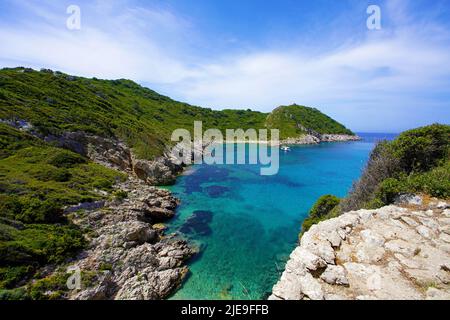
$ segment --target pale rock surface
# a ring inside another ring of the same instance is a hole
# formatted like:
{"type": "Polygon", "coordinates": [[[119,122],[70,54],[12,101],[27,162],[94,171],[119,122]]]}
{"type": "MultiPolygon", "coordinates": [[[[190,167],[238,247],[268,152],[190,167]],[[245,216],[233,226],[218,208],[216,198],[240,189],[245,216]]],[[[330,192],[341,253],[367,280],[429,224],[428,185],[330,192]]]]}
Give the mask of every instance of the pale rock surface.
{"type": "Polygon", "coordinates": [[[397,300],[434,299],[450,299],[450,251],[449,240],[450,222],[447,202],[435,199],[429,202],[415,195],[408,195],[399,200],[397,205],[393,205],[374,210],[362,210],[345,213],[339,217],[322,222],[312,227],[303,236],[299,245],[290,257],[285,270],[279,281],[275,286],[269,299],[282,300],[290,299],[339,300],[353,299],[362,300],[390,299],[397,300]]]}

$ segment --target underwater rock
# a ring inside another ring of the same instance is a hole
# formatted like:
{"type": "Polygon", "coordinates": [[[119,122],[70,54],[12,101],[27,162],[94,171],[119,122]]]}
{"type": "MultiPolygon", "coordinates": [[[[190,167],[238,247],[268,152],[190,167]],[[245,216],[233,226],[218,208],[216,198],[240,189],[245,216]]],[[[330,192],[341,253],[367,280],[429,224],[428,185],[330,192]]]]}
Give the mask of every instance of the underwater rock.
{"type": "Polygon", "coordinates": [[[209,225],[211,223],[213,214],[211,211],[204,211],[200,210],[198,211],[194,211],[193,215],[183,224],[179,231],[187,235],[197,234],[196,235],[206,236],[211,235],[212,231],[209,225]]]}
{"type": "Polygon", "coordinates": [[[223,195],[229,191],[229,188],[221,186],[215,185],[214,186],[210,186],[206,188],[206,191],[210,197],[217,198],[223,195]]]}

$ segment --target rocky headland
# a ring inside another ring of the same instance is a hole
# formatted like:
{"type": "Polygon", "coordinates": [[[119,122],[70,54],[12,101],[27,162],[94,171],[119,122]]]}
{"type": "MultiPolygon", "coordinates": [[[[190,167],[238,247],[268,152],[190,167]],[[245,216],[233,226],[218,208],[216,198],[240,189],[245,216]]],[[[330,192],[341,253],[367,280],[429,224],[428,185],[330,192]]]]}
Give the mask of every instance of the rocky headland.
{"type": "Polygon", "coordinates": [[[322,142],[337,142],[356,141],[360,141],[361,139],[360,137],[355,135],[333,134],[317,134],[319,133],[313,134],[310,133],[296,138],[291,138],[285,139],[280,141],[280,144],[295,145],[307,145],[318,144],[322,142]]]}
{"type": "Polygon", "coordinates": [[[336,218],[324,221],[311,227],[302,237],[299,245],[292,253],[279,282],[274,287],[270,299],[281,300],[307,300],[388,299],[398,300],[435,299],[450,299],[450,203],[434,199],[426,199],[416,196],[399,198],[396,204],[373,210],[361,210],[348,212],[336,218]]]}

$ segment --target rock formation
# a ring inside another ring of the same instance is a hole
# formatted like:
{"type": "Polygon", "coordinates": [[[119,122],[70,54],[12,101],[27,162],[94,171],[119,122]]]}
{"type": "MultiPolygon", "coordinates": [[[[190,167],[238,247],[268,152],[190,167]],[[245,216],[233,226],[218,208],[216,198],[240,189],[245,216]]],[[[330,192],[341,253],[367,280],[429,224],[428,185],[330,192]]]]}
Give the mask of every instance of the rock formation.
{"type": "Polygon", "coordinates": [[[450,217],[449,202],[435,200],[419,200],[415,197],[405,197],[396,204],[375,210],[362,210],[346,213],[336,218],[325,221],[313,226],[301,239],[300,244],[292,253],[280,280],[274,287],[270,299],[293,300],[307,299],[318,300],[369,299],[450,299],[450,217]]]}
{"type": "Polygon", "coordinates": [[[167,191],[154,188],[137,179],[130,178],[127,182],[123,183],[118,186],[122,191],[128,193],[127,198],[122,200],[114,200],[103,203],[103,207],[88,211],[74,211],[70,207],[66,209],[72,221],[81,227],[89,237],[89,247],[81,253],[70,268],[80,268],[82,279],[84,284],[81,290],[72,292],[70,299],[125,299],[130,300],[147,299],[162,299],[168,296],[182,281],[188,270],[184,263],[195,251],[184,241],[164,235],[164,229],[159,223],[172,217],[178,201],[167,191]]]}
{"type": "Polygon", "coordinates": [[[351,135],[333,134],[321,134],[315,133],[317,134],[306,134],[302,136],[295,138],[290,138],[280,141],[280,144],[303,145],[318,144],[322,142],[335,142],[356,141],[360,141],[361,139],[360,137],[351,135]]]}
{"type": "Polygon", "coordinates": [[[123,171],[136,176],[150,185],[169,185],[174,183],[179,173],[183,170],[183,166],[177,164],[169,156],[162,156],[152,160],[148,160],[140,159],[134,155],[133,151],[122,142],[112,138],[106,138],[88,134],[83,132],[67,132],[60,136],[49,136],[45,137],[46,142],[54,142],[57,146],[71,150],[84,156],[97,163],[105,166],[123,171]]]}

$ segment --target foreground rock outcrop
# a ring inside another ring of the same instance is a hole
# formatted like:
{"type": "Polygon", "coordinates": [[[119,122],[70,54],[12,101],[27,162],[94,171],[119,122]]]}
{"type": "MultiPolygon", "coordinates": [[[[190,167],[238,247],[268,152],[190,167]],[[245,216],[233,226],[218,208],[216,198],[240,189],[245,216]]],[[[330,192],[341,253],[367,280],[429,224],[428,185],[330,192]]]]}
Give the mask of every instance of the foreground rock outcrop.
{"type": "Polygon", "coordinates": [[[304,234],[299,245],[292,253],[280,280],[274,287],[270,299],[293,300],[307,299],[318,300],[371,299],[450,299],[450,206],[448,202],[434,200],[426,202],[413,197],[406,203],[400,200],[398,204],[374,210],[362,210],[346,213],[339,217],[322,222],[314,226],[304,234]]]}
{"type": "Polygon", "coordinates": [[[65,209],[72,221],[81,227],[89,237],[90,246],[76,258],[78,259],[69,267],[74,270],[80,270],[83,283],[82,289],[71,292],[70,299],[103,299],[152,300],[165,298],[179,286],[188,270],[184,262],[196,252],[186,242],[164,234],[164,226],[159,223],[173,217],[178,201],[167,191],[148,186],[139,179],[129,178],[128,181],[119,185],[121,192],[127,193],[126,199],[118,199],[98,204],[99,208],[92,210],[73,211],[79,207],[65,209]]]}

